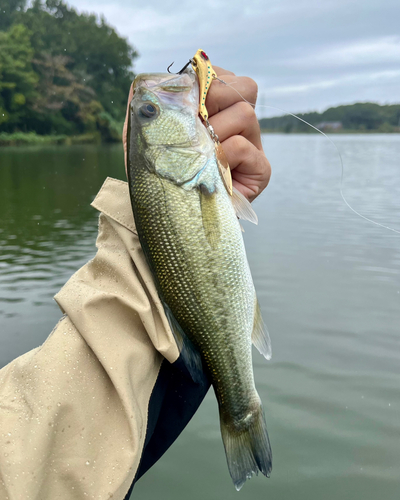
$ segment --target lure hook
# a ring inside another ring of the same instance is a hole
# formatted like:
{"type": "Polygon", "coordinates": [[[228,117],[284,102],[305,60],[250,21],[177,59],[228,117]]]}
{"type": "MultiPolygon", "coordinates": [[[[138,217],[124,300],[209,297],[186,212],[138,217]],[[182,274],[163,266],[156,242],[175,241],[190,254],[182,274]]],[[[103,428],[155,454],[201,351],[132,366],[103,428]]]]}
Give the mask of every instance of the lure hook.
{"type": "MultiPolygon", "coordinates": [[[[177,73],[174,73],[177,74],[182,74],[185,69],[193,62],[191,58],[186,65],[177,73]]],[[[173,74],[170,70],[170,69],[174,63],[174,62],[170,64],[167,69],[168,73],[173,74]]]]}

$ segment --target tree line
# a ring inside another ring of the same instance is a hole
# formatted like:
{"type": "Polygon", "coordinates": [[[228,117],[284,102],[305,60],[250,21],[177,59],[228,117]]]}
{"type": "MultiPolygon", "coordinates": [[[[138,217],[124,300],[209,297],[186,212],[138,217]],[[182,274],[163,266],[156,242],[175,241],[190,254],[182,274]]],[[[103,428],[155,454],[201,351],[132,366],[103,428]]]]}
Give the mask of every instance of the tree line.
{"type": "Polygon", "coordinates": [[[134,77],[131,69],[133,62],[138,55],[134,48],[101,18],[90,14],[78,13],[61,0],[34,0],[28,8],[26,0],[0,0],[0,132],[8,134],[35,132],[40,135],[72,135],[85,134],[100,137],[104,141],[119,140],[126,107],[126,101],[130,85],[134,77]]]}
{"type": "MultiPolygon", "coordinates": [[[[320,125],[322,129],[331,131],[356,132],[382,132],[387,133],[396,132],[400,132],[400,104],[386,105],[381,105],[374,103],[364,102],[366,103],[357,103],[350,105],[343,105],[336,107],[332,107],[321,113],[315,112],[298,114],[299,117],[315,126],[320,125]]],[[[260,119],[260,125],[262,130],[266,131],[290,133],[314,132],[315,131],[304,123],[289,115],[260,119]]]]}

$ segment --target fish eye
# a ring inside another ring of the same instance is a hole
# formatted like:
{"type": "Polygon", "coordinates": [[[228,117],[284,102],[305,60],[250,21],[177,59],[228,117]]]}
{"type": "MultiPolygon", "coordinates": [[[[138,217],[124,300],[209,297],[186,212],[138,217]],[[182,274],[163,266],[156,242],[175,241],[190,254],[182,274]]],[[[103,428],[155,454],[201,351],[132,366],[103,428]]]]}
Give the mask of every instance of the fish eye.
{"type": "Polygon", "coordinates": [[[144,103],[139,109],[141,114],[146,117],[150,118],[154,117],[157,113],[158,112],[158,108],[154,105],[151,103],[144,103]]]}

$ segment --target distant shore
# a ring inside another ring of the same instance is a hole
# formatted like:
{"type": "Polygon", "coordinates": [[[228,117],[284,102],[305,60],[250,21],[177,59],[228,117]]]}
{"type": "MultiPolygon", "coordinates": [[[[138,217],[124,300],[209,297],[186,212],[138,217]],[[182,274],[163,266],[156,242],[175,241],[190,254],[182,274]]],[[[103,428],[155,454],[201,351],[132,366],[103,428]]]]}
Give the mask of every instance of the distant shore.
{"type": "Polygon", "coordinates": [[[354,103],[354,104],[332,107],[322,112],[318,112],[298,113],[297,119],[294,115],[289,114],[267,118],[263,118],[259,120],[260,126],[263,132],[268,133],[317,133],[312,127],[313,126],[325,133],[332,134],[371,134],[400,133],[400,104],[382,105],[377,103],[365,102],[354,103]],[[312,124],[311,128],[308,124],[312,124]]]}
{"type": "MultiPolygon", "coordinates": [[[[110,142],[104,143],[101,139],[100,134],[92,133],[72,136],[62,135],[39,135],[33,132],[26,133],[20,132],[10,134],[0,132],[0,147],[16,146],[55,145],[65,145],[96,144],[111,144],[110,142]]],[[[333,134],[337,135],[352,134],[400,134],[400,127],[396,130],[387,131],[377,130],[353,130],[349,129],[331,130],[323,130],[324,133],[329,135],[333,134]]],[[[318,133],[311,128],[308,130],[295,130],[291,131],[263,128],[261,128],[261,134],[300,134],[304,135],[318,133]]],[[[113,141],[114,144],[119,141],[113,141]]]]}
{"type": "Polygon", "coordinates": [[[71,136],[65,135],[40,135],[33,132],[23,133],[22,131],[10,134],[6,133],[0,133],[0,147],[26,145],[65,145],[88,144],[101,144],[102,142],[100,133],[89,133],[71,136]]]}
{"type": "MultiPolygon", "coordinates": [[[[389,130],[378,130],[380,129],[372,130],[365,130],[343,129],[338,130],[330,129],[323,129],[322,132],[328,135],[332,135],[333,134],[337,135],[352,134],[350,135],[359,134],[400,134],[400,127],[397,127],[397,129],[389,130]]],[[[311,128],[310,126],[308,130],[289,130],[291,131],[263,128],[261,128],[261,133],[276,134],[300,134],[304,135],[309,134],[317,134],[318,132],[311,128]]]]}

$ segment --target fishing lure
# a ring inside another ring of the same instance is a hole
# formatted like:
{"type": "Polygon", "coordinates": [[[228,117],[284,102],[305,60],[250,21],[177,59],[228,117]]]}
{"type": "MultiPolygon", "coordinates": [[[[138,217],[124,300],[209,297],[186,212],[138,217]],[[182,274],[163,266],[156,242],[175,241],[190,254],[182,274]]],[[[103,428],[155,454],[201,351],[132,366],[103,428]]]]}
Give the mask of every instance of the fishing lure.
{"type": "Polygon", "coordinates": [[[208,112],[205,104],[207,95],[213,81],[217,79],[217,75],[212,66],[208,56],[202,49],[199,49],[190,61],[193,69],[197,74],[199,82],[199,113],[215,145],[215,149],[218,166],[224,185],[231,197],[233,193],[231,171],[229,167],[229,164],[218,137],[208,119],[208,112]]]}

